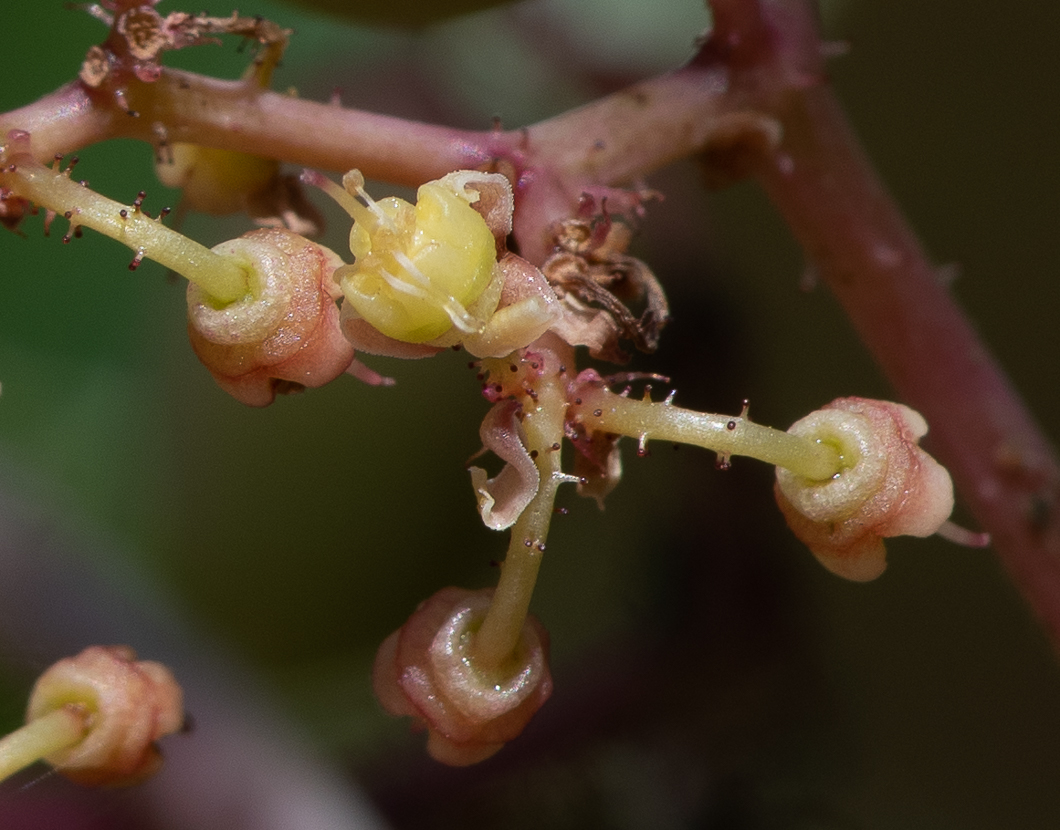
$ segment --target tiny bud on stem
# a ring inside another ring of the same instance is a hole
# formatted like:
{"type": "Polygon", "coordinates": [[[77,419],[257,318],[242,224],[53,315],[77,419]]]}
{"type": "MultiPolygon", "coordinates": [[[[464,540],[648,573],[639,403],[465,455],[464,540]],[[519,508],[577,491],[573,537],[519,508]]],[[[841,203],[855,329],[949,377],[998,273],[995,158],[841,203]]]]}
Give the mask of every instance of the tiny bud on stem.
{"type": "Polygon", "coordinates": [[[182,691],[167,668],[156,662],[135,660],[135,652],[124,646],[105,647],[91,646],[77,656],[61,660],[48,669],[35,684],[27,710],[27,725],[0,740],[0,780],[43,758],[64,775],[81,784],[108,785],[136,783],[156,771],[162,760],[153,742],[180,729],[184,722],[182,691]]]}

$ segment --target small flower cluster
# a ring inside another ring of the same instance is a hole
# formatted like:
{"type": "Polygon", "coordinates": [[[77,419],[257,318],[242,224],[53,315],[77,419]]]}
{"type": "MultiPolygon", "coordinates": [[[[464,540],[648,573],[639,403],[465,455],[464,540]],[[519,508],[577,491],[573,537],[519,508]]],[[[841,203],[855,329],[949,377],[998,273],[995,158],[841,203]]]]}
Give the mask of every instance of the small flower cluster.
{"type": "Polygon", "coordinates": [[[136,259],[153,258],[188,278],[188,331],[194,351],[222,388],[247,405],[266,406],[280,393],[321,386],[348,372],[374,385],[389,382],[357,360],[354,352],[418,359],[457,346],[474,355],[490,408],[480,428],[481,445],[504,463],[497,476],[471,466],[472,487],[485,526],[512,534],[498,586],[484,591],[447,588],[429,599],[382,645],[373,670],[376,692],[387,711],[411,717],[427,726],[429,753],[444,763],[463,765],[486,759],[519,733],[552,693],[547,633],[528,612],[560,484],[571,482],[601,505],[621,477],[620,438],[636,438],[642,456],[650,440],[690,443],[717,452],[720,467],[739,454],[777,465],[776,498],[790,526],[827,568],[852,580],[873,579],[885,569],[884,536],[933,534],[945,523],[954,503],[949,474],[917,446],[927,427],[920,415],[901,405],[853,398],[835,401],[783,432],[753,423],[745,410],[736,417],[696,412],[662,401],[610,391],[614,384],[664,377],[628,374],[605,377],[595,370],[576,371],[576,345],[600,357],[622,361],[621,340],[652,351],[669,314],[664,293],[646,266],[626,254],[629,227],[600,210],[556,225],[554,250],[540,268],[506,248],[516,204],[510,180],[498,173],[461,170],[420,186],[415,204],[394,197],[374,201],[356,169],[344,175],[341,187],[318,173],[306,172],[301,179],[332,197],[351,216],[350,261],[285,227],[258,229],[208,250],[163,226],[136,203],[123,207],[71,180],[68,171],[35,160],[27,133],[11,133],[0,152],[0,186],[7,218],[15,223],[31,202],[68,219],[72,229],[90,226],[134,248],[136,259]],[[572,472],[563,471],[562,442],[575,447],[572,472]],[[626,303],[642,303],[639,316],[626,303]]]}

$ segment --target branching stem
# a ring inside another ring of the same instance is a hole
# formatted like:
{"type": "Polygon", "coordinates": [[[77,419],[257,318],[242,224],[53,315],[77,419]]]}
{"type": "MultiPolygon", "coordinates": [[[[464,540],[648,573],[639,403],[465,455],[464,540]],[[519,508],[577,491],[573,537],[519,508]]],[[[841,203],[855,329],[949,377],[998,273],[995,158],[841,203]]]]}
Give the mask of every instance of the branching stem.
{"type": "Polygon", "coordinates": [[[544,358],[551,364],[534,391],[534,397],[525,397],[522,424],[527,440],[527,448],[533,457],[540,476],[539,490],[512,528],[508,552],[502,567],[500,579],[487,615],[475,637],[473,652],[476,663],[483,671],[502,666],[511,656],[521,637],[537,575],[544,553],[558,486],[572,477],[562,474],[560,445],[564,436],[564,419],[567,406],[565,377],[558,371],[560,363],[551,352],[544,358]]]}
{"type": "Polygon", "coordinates": [[[85,226],[104,234],[126,245],[142,257],[152,259],[195,283],[221,304],[242,298],[248,291],[248,273],[234,260],[217,254],[162,224],[160,220],[146,215],[138,204],[124,205],[105,197],[74,181],[60,171],[43,166],[28,153],[5,153],[5,165],[0,171],[0,184],[12,193],[69,219],[72,227],[85,226]]]}
{"type": "MultiPolygon", "coordinates": [[[[356,166],[369,176],[414,185],[459,169],[504,159],[520,172],[515,232],[524,255],[535,260],[546,250],[549,222],[571,215],[580,193],[589,186],[628,184],[674,159],[703,151],[727,116],[749,111],[776,120],[783,138],[778,146],[764,147],[755,172],[905,402],[920,410],[931,425],[931,442],[1027,598],[1060,647],[1060,511],[1055,510],[1060,484],[1060,465],[1051,446],[936,275],[934,268],[864,157],[826,83],[814,4],[808,0],[710,0],[715,28],[691,65],[521,131],[462,131],[346,109],[166,69],[154,84],[130,84],[126,98],[141,115],[134,118],[116,104],[113,90],[87,90],[76,82],[22,109],[0,116],[0,136],[15,128],[30,131],[39,161],[112,137],[133,137],[156,143],[160,126],[172,141],[187,141],[341,172],[356,166]]],[[[488,619],[483,642],[503,642],[488,619]]],[[[514,564],[501,582],[518,582],[514,564]]],[[[528,539],[538,532],[528,525],[519,530],[528,539]]]]}

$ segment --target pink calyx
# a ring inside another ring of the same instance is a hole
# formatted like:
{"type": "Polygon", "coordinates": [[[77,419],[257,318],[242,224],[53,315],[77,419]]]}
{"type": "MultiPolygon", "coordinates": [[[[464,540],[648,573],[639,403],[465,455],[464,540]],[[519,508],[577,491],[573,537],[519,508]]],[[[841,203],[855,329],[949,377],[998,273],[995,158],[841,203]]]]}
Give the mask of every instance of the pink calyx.
{"type": "Polygon", "coordinates": [[[887,565],[883,538],[898,535],[929,536],[938,531],[953,509],[953,486],[948,472],[917,445],[928,426],[920,414],[900,404],[857,398],[841,398],[795,423],[788,432],[836,446],[844,466],[829,479],[814,482],[778,466],[775,493],[779,506],[793,532],[803,541],[826,568],[841,576],[857,581],[868,581],[880,575],[887,565]]]}
{"type": "Polygon", "coordinates": [[[272,403],[276,394],[324,385],[344,373],[354,360],[354,349],[341,332],[337,300],[342,295],[331,276],[343,261],[328,249],[283,229],[260,229],[215,247],[213,251],[246,263],[251,283],[247,297],[219,308],[193,283],[188,288],[189,335],[194,351],[222,388],[247,405],[264,406],[272,403]]]}
{"type": "Polygon", "coordinates": [[[414,717],[428,729],[428,752],[436,760],[454,766],[471,765],[489,757],[521,733],[532,716],[552,694],[552,682],[548,662],[548,634],[540,623],[529,616],[515,651],[504,665],[489,668],[478,665],[473,652],[474,636],[490,604],[493,589],[474,591],[452,587],[443,589],[421,604],[401,629],[389,636],[379,648],[373,670],[373,689],[384,708],[393,715],[414,717]]]}

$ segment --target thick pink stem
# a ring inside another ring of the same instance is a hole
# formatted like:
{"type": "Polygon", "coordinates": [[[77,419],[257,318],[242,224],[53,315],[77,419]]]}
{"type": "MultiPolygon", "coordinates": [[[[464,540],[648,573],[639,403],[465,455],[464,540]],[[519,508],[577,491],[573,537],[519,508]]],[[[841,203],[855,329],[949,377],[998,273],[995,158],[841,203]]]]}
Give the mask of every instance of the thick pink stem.
{"type": "MultiPolygon", "coordinates": [[[[991,536],[1000,558],[1060,649],[1060,525],[1055,508],[1060,469],[1052,447],[943,284],[916,237],[869,164],[830,89],[818,80],[774,94],[770,113],[782,122],[784,139],[756,171],[760,181],[843,306],[868,348],[905,403],[920,411],[931,427],[928,443],[939,460],[949,468],[966,503],[991,536]]],[[[819,61],[819,42],[815,35],[793,40],[790,34],[812,32],[807,26],[780,29],[769,15],[779,10],[787,20],[800,13],[804,22],[812,20],[810,4],[797,0],[770,2],[723,0],[717,7],[757,7],[764,15],[734,15],[736,22],[760,28],[756,31],[715,32],[723,42],[757,43],[783,30],[784,46],[778,53],[801,56],[804,69],[819,61]]],[[[762,77],[749,71],[749,84],[760,90],[762,77]]],[[[733,85],[742,81],[737,69],[733,85]]]]}

